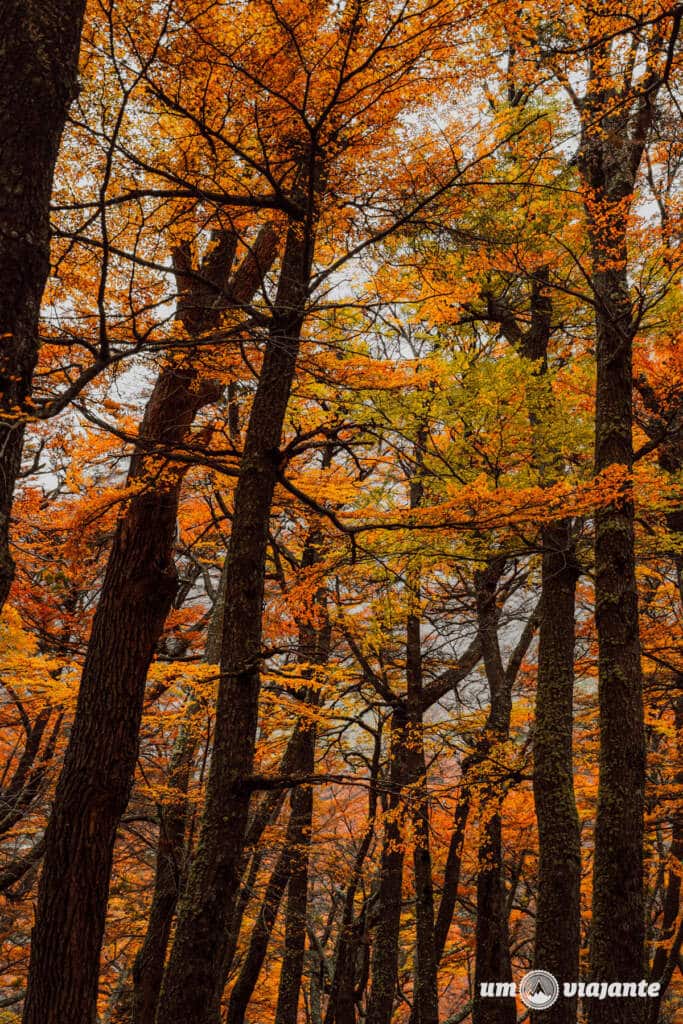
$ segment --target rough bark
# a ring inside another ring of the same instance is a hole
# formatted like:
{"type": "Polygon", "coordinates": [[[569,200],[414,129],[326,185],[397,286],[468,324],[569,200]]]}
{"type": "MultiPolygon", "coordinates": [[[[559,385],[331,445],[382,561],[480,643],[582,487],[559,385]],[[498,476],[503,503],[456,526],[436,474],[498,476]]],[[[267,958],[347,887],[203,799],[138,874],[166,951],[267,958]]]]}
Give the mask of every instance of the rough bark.
{"type": "Polygon", "coordinates": [[[404,853],[402,814],[402,792],[407,782],[406,750],[407,742],[407,717],[404,705],[400,703],[393,711],[391,723],[389,795],[379,870],[379,885],[377,897],[378,922],[374,938],[371,971],[371,985],[367,1009],[366,1024],[390,1024],[396,987],[399,951],[398,942],[402,904],[402,885],[404,853]]]}
{"type": "MultiPolygon", "coordinates": [[[[542,590],[535,720],[533,745],[534,767],[533,784],[539,839],[539,858],[534,967],[552,972],[561,984],[579,978],[581,857],[579,823],[574,794],[572,752],[575,622],[575,593],[578,574],[571,523],[566,520],[546,527],[543,532],[542,590]]],[[[531,1014],[535,1024],[573,1024],[576,1020],[577,1000],[562,998],[542,1013],[531,1014]]]]}
{"type": "MultiPolygon", "coordinates": [[[[660,983],[659,995],[649,999],[646,1015],[647,1024],[657,1024],[665,994],[680,960],[681,949],[683,945],[683,925],[680,919],[680,910],[683,893],[681,880],[683,875],[683,808],[678,800],[672,808],[672,833],[669,854],[670,860],[663,903],[660,932],[650,969],[650,981],[660,983]]],[[[645,377],[641,375],[637,382],[646,410],[653,417],[645,421],[645,428],[651,440],[659,440],[658,463],[665,474],[678,475],[683,468],[683,431],[682,427],[683,405],[678,398],[674,398],[675,406],[670,409],[663,406],[645,377]],[[663,442],[661,429],[665,425],[663,442]]],[[[678,506],[666,514],[666,523],[671,543],[667,552],[675,568],[680,602],[683,606],[683,508],[678,506]]],[[[673,701],[674,723],[676,731],[676,748],[678,769],[674,776],[674,792],[683,788],[683,673],[675,672],[673,680],[673,690],[679,694],[673,701]]]]}
{"type": "MultiPolygon", "coordinates": [[[[503,856],[501,826],[502,787],[494,782],[485,781],[480,785],[482,822],[477,883],[476,951],[474,984],[475,988],[472,1012],[473,1024],[516,1024],[516,1007],[514,998],[481,999],[481,984],[485,982],[512,982],[509,944],[507,904],[503,878],[503,856]]],[[[496,588],[504,564],[499,558],[475,574],[477,612],[484,664],[490,691],[490,709],[485,728],[486,739],[492,746],[508,740],[512,704],[510,679],[503,666],[498,637],[498,610],[496,606],[496,588]]]]}
{"type": "MultiPolygon", "coordinates": [[[[643,837],[645,770],[645,750],[635,554],[634,505],[629,486],[620,502],[597,509],[595,525],[595,598],[599,656],[600,749],[598,803],[596,812],[591,950],[591,972],[596,981],[641,980],[644,969],[643,837]]],[[[631,358],[633,326],[624,261],[624,272],[605,270],[594,273],[597,309],[598,376],[596,398],[596,473],[617,465],[630,471],[632,460],[631,358]]],[[[630,1006],[617,1006],[617,1000],[592,1001],[591,1024],[640,1021],[643,1007],[635,999],[618,1001],[630,1006]]]]}
{"type": "MultiPolygon", "coordinates": [[[[414,835],[413,864],[416,903],[415,908],[416,930],[416,957],[413,1004],[413,1016],[418,1024],[438,1024],[438,1002],[437,963],[435,943],[434,898],[430,842],[429,809],[423,731],[424,702],[422,660],[421,619],[414,609],[408,614],[406,624],[406,701],[408,716],[408,734],[407,767],[412,799],[411,815],[414,835]]],[[[415,454],[416,472],[410,484],[410,508],[418,508],[422,500],[424,488],[420,475],[425,436],[420,430],[415,454]]],[[[420,594],[418,573],[414,572],[410,581],[413,602],[418,603],[420,594]]]]}
{"type": "MultiPolygon", "coordinates": [[[[542,527],[541,609],[533,743],[533,790],[538,828],[539,860],[534,957],[534,967],[550,971],[562,984],[579,978],[580,928],[580,887],[581,865],[580,828],[573,785],[573,712],[575,617],[575,593],[579,572],[571,521],[567,519],[542,527]]],[[[553,394],[547,378],[548,347],[552,330],[552,304],[545,267],[533,276],[531,292],[531,322],[528,331],[520,332],[519,347],[521,354],[538,365],[530,382],[527,401],[532,431],[542,424],[553,405],[553,394]]],[[[576,1024],[577,998],[561,999],[542,1013],[531,1013],[533,1024],[576,1024]]],[[[533,457],[543,484],[552,484],[561,470],[552,452],[540,449],[533,457]]]]}
{"type": "Polygon", "coordinates": [[[266,955],[269,942],[283,896],[289,880],[294,839],[297,823],[290,817],[285,843],[269,880],[250,938],[248,949],[230,996],[226,1021],[230,1024],[244,1024],[245,1016],[249,1002],[256,986],[266,955]]]}
{"type": "MultiPolygon", "coordinates": [[[[291,811],[292,844],[285,921],[285,938],[275,1018],[275,1024],[296,1024],[304,960],[308,903],[309,860],[313,812],[313,787],[300,785],[293,793],[291,811]]],[[[299,630],[299,659],[306,665],[322,666],[329,660],[331,631],[327,613],[326,592],[321,587],[316,594],[314,605],[318,621],[301,623],[299,630]]],[[[300,766],[303,775],[312,774],[315,768],[316,734],[315,723],[304,723],[300,766]]],[[[319,562],[322,537],[314,527],[307,538],[302,561],[302,568],[309,568],[319,562]]],[[[320,701],[318,691],[312,688],[305,696],[309,706],[316,707],[320,701]]]]}
{"type": "MultiPolygon", "coordinates": [[[[658,1024],[662,1001],[679,960],[683,943],[683,927],[680,916],[682,902],[683,848],[683,810],[679,804],[674,810],[673,830],[669,854],[670,862],[664,898],[661,928],[657,947],[653,959],[650,974],[650,981],[661,983],[659,994],[648,1001],[647,1024],[658,1024]]],[[[676,788],[683,786],[683,696],[678,696],[675,706],[675,725],[677,730],[680,765],[675,777],[676,788]]],[[[683,679],[679,673],[678,680],[679,686],[683,685],[683,679]]]]}
{"type": "MultiPolygon", "coordinates": [[[[116,829],[129,798],[138,753],[139,731],[147,672],[178,585],[172,556],[183,470],[168,462],[168,455],[187,440],[197,410],[220,395],[220,385],[202,379],[190,357],[167,363],[156,383],[146,409],[127,477],[132,496],[118,523],[85,658],[76,713],[45,838],[46,850],[33,934],[24,1024],[83,1024],[95,1015],[100,950],[104,926],[116,829]]],[[[225,297],[234,249],[227,234],[219,236],[201,266],[215,303],[209,310],[187,276],[189,249],[182,246],[175,254],[175,269],[179,286],[178,317],[189,332],[217,322],[225,297]],[[204,303],[202,320],[197,309],[204,303]]]]}
{"type": "Polygon", "coordinates": [[[159,810],[159,829],[153,893],[145,937],[134,963],[132,972],[133,988],[132,1012],[134,1024],[153,1024],[163,975],[163,970],[172,923],[184,875],[185,841],[188,807],[187,794],[198,742],[194,721],[198,708],[196,701],[191,701],[173,751],[169,767],[168,783],[174,797],[159,810]]]}
{"type": "MultiPolygon", "coordinates": [[[[135,1024],[154,1024],[169,939],[184,874],[187,794],[197,743],[192,721],[197,711],[197,704],[191,701],[171,759],[168,782],[176,795],[175,799],[160,811],[160,828],[152,902],[145,938],[133,967],[133,1017],[135,1024]]],[[[181,277],[181,313],[187,330],[197,335],[211,326],[219,309],[229,305],[239,305],[249,300],[257,290],[274,257],[276,237],[272,229],[267,225],[259,234],[250,252],[237,269],[232,280],[228,280],[236,256],[237,237],[230,232],[215,233],[212,247],[203,262],[202,269],[206,284],[195,277],[191,283],[181,277]],[[217,295],[215,286],[222,289],[217,295]]],[[[225,566],[222,571],[214,608],[209,625],[204,657],[208,664],[217,664],[221,655],[215,637],[222,627],[225,575],[225,566]]],[[[182,258],[183,269],[191,269],[191,252],[186,250],[182,258]]]]}
{"type": "MultiPolygon", "coordinates": [[[[599,780],[594,844],[591,973],[595,981],[640,980],[644,975],[644,924],[643,869],[645,749],[635,553],[634,506],[631,484],[625,484],[620,500],[597,507],[595,515],[595,616],[599,650],[598,689],[600,724],[599,780]]],[[[582,175],[590,193],[587,214],[591,251],[591,282],[594,296],[597,364],[595,442],[595,474],[615,468],[630,473],[632,466],[632,350],[635,325],[628,284],[625,205],[633,189],[646,129],[639,123],[637,139],[624,105],[609,117],[603,114],[611,100],[605,84],[595,82],[578,160],[582,175]],[[602,114],[600,131],[591,130],[589,120],[602,114]]],[[[643,1001],[638,999],[592,1000],[589,1007],[591,1024],[638,1024],[643,1018],[643,1001]]]]}
{"type": "Polygon", "coordinates": [[[250,794],[243,780],[252,770],[257,726],[264,582],[271,505],[279,468],[279,444],[296,365],[312,256],[312,231],[297,225],[288,234],[267,345],[246,433],[242,462],[235,494],[233,521],[229,545],[220,676],[213,750],[199,838],[179,912],[176,934],[163,985],[156,1019],[162,1024],[204,1024],[218,1017],[230,906],[238,890],[250,794]]]}
{"type": "MultiPolygon", "coordinates": [[[[180,482],[178,473],[151,490],[144,487],[133,496],[117,528],[83,669],[78,705],[46,835],[46,851],[33,934],[28,989],[24,1017],[25,1024],[56,1022],[74,1024],[93,1019],[97,996],[98,969],[116,830],[130,793],[138,751],[138,737],[147,671],[177,587],[172,556],[180,482]]],[[[201,398],[189,388],[194,379],[193,370],[170,367],[163,373],[142,424],[141,438],[173,446],[184,440],[201,398]]],[[[128,483],[135,484],[145,472],[145,460],[140,453],[132,459],[128,483]]]]}
{"type": "Polygon", "coordinates": [[[0,611],[5,602],[13,579],[14,566],[9,547],[10,519],[15,485],[20,469],[25,424],[39,344],[38,339],[39,310],[49,271],[50,228],[49,207],[55,164],[69,106],[77,94],[77,70],[85,0],[64,0],[59,5],[38,0],[2,0],[0,7],[0,153],[0,349],[0,611]]]}
{"type": "MultiPolygon", "coordinates": [[[[613,61],[612,41],[601,36],[600,18],[588,22],[593,54],[582,117],[582,137],[577,161],[586,191],[586,214],[591,250],[590,278],[595,304],[597,379],[596,388],[595,473],[616,469],[624,472],[626,480],[620,499],[595,509],[595,615],[599,649],[598,690],[600,721],[599,781],[594,843],[591,974],[594,981],[637,981],[644,976],[644,902],[643,885],[644,799],[646,759],[638,619],[638,595],[635,568],[635,512],[630,475],[633,460],[632,359],[633,340],[638,326],[629,291],[628,270],[627,222],[641,160],[653,120],[658,92],[669,74],[681,23],[681,9],[674,9],[669,19],[654,27],[647,37],[644,80],[623,85],[613,61]]],[[[617,1000],[592,1000],[589,1006],[590,1024],[639,1024],[644,1018],[644,1000],[630,998],[617,1000]]]]}

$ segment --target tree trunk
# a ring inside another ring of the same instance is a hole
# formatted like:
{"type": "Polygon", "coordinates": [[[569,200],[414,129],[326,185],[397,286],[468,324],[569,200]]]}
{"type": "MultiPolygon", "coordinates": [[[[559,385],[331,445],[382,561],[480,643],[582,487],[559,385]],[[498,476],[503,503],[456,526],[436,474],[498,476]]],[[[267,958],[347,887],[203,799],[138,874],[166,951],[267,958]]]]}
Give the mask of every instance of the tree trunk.
{"type": "Polygon", "coordinates": [[[239,974],[231,993],[226,1020],[228,1024],[243,1024],[248,1005],[257,983],[266,955],[271,934],[289,878],[294,837],[298,824],[290,817],[285,843],[272,873],[251,934],[248,949],[239,974]]]}
{"type": "MultiPolygon", "coordinates": [[[[550,971],[561,985],[579,978],[581,849],[580,829],[573,784],[573,711],[576,584],[580,573],[570,519],[564,519],[542,528],[541,613],[533,742],[534,769],[533,786],[538,831],[539,861],[534,958],[534,967],[550,971]]],[[[528,404],[533,433],[546,421],[555,401],[547,376],[548,348],[552,330],[552,305],[546,268],[542,268],[532,277],[530,328],[520,335],[520,353],[540,365],[529,383],[528,404]]],[[[559,998],[554,1005],[541,1013],[530,1013],[533,1024],[576,1024],[577,998],[559,998]]],[[[545,486],[555,481],[562,468],[553,452],[543,451],[548,442],[542,437],[533,458],[545,486]]]]}
{"type": "MultiPolygon", "coordinates": [[[[575,594],[578,572],[570,521],[564,520],[543,529],[542,589],[535,721],[533,747],[534,763],[533,786],[539,837],[539,861],[534,958],[534,968],[550,971],[561,985],[579,978],[581,857],[579,823],[574,794],[572,753],[575,621],[575,594]]],[[[559,998],[553,1006],[541,1013],[532,1013],[533,1024],[576,1024],[577,999],[559,998]]]]}
{"type": "MultiPolygon", "coordinates": [[[[638,981],[644,977],[644,909],[643,886],[644,800],[646,758],[639,635],[637,582],[635,572],[635,513],[631,483],[625,483],[620,499],[595,509],[595,616],[598,641],[598,695],[600,714],[599,780],[594,842],[591,974],[594,981],[638,981]]],[[[585,134],[579,159],[584,177],[593,191],[588,213],[596,326],[597,366],[595,442],[595,474],[615,468],[630,474],[632,467],[632,350],[635,328],[627,275],[626,221],[623,205],[633,186],[637,166],[627,146],[623,152],[600,138],[585,134]]],[[[642,998],[589,1001],[590,1024],[641,1024],[644,1007],[642,998]]],[[[629,134],[622,113],[615,117],[614,131],[629,134]]],[[[605,126],[604,137],[613,137],[605,126]]]]}
{"type": "MultiPolygon", "coordinates": [[[[292,797],[291,820],[293,824],[293,833],[285,924],[285,943],[280,975],[275,1024],[296,1024],[305,950],[308,889],[308,870],[313,808],[313,792],[311,786],[301,786],[296,789],[292,797]]],[[[314,749],[309,761],[314,764],[314,749]]]]}
{"type": "MultiPolygon", "coordinates": [[[[172,558],[181,476],[179,471],[152,489],[144,489],[133,496],[117,529],[86,654],[76,714],[46,833],[46,850],[32,941],[29,983],[24,1015],[24,1024],[82,1024],[95,1018],[100,954],[116,830],[128,800],[137,760],[139,729],[147,671],[176,590],[176,573],[172,558]]],[[[184,440],[197,409],[204,400],[199,392],[190,390],[196,376],[191,369],[170,367],[163,372],[145,414],[140,436],[147,442],[173,447],[184,440]]],[[[151,470],[148,461],[138,452],[130,464],[129,483],[134,483],[151,470]]]]}
{"type": "MultiPolygon", "coordinates": [[[[664,898],[661,930],[650,973],[650,981],[660,983],[659,995],[648,1000],[647,1024],[657,1024],[663,997],[679,962],[682,940],[680,913],[681,909],[683,862],[683,810],[679,802],[673,810],[672,840],[669,854],[670,860],[666,890],[664,898]]],[[[675,724],[678,740],[679,768],[675,776],[675,786],[678,791],[683,787],[683,725],[683,696],[678,696],[675,705],[675,724]]],[[[677,678],[679,689],[683,686],[683,677],[679,672],[677,678]]]]}
{"type": "MultiPolygon", "coordinates": [[[[192,724],[198,707],[194,700],[188,708],[171,761],[169,782],[177,797],[168,807],[161,810],[154,895],[143,943],[136,957],[133,972],[133,1024],[154,1024],[163,977],[169,938],[184,875],[187,789],[198,741],[192,724]]],[[[249,254],[234,273],[232,281],[222,294],[204,290],[204,284],[196,278],[187,284],[180,273],[181,306],[179,312],[187,330],[196,334],[206,330],[216,318],[216,307],[225,302],[238,305],[253,297],[274,257],[275,234],[267,224],[260,232],[249,254]]],[[[237,250],[237,237],[231,232],[214,232],[214,245],[203,261],[202,274],[211,284],[223,287],[227,281],[237,250]]],[[[215,639],[222,629],[225,589],[225,568],[223,564],[212,616],[209,625],[204,655],[208,665],[218,665],[220,648],[215,639]]],[[[234,410],[231,417],[231,440],[238,441],[238,413],[234,410]]],[[[184,266],[191,268],[191,252],[184,253],[184,266]]]]}
{"type": "Polygon", "coordinates": [[[438,997],[432,865],[430,845],[429,811],[423,738],[420,638],[420,619],[412,614],[408,620],[408,692],[410,735],[408,758],[413,801],[412,816],[414,840],[413,861],[416,905],[416,964],[414,988],[414,1002],[417,1024],[438,1024],[438,997]]]}
{"type": "Polygon", "coordinates": [[[380,765],[382,745],[382,731],[379,727],[375,735],[368,800],[367,828],[356,853],[350,881],[345,895],[339,934],[335,951],[334,966],[324,1024],[355,1024],[354,1000],[356,981],[357,953],[359,943],[365,930],[365,914],[360,921],[355,916],[355,900],[363,869],[374,836],[377,805],[377,781],[380,765]]]}
{"type": "Polygon", "coordinates": [[[390,761],[390,792],[388,804],[388,813],[385,817],[383,842],[380,863],[380,877],[377,904],[378,922],[374,939],[371,972],[371,987],[367,1007],[366,1024],[390,1024],[396,987],[398,965],[404,853],[403,825],[401,821],[402,807],[402,792],[407,781],[406,749],[407,745],[407,714],[402,704],[394,709],[391,722],[390,761]]]}
{"type": "MultiPolygon", "coordinates": [[[[291,823],[293,829],[285,927],[285,943],[280,976],[275,1024],[296,1024],[304,960],[308,903],[309,860],[313,814],[313,790],[311,786],[298,786],[292,796],[291,823]]],[[[330,652],[331,630],[327,612],[326,591],[320,587],[314,599],[315,612],[320,616],[320,621],[301,623],[299,630],[299,658],[304,664],[322,666],[328,661],[330,652]]],[[[303,722],[301,761],[302,775],[312,774],[315,768],[316,724],[303,722]]],[[[307,539],[302,559],[302,568],[308,568],[319,562],[322,537],[319,530],[312,528],[307,539]]],[[[310,689],[306,695],[307,703],[314,708],[319,704],[318,690],[310,689]]]]}
{"type": "MultiPolygon", "coordinates": [[[[412,800],[411,817],[413,825],[413,864],[415,891],[416,941],[416,958],[412,1015],[418,1024],[438,1024],[438,992],[434,921],[434,900],[430,838],[429,806],[424,749],[423,723],[424,705],[421,634],[421,619],[414,606],[406,618],[406,688],[408,720],[408,745],[406,760],[412,800]]],[[[424,445],[426,440],[425,430],[420,427],[415,447],[415,472],[410,482],[410,508],[419,508],[423,498],[424,486],[420,474],[422,470],[424,445]]],[[[408,584],[411,602],[416,606],[420,598],[419,570],[414,569],[409,576],[408,584]]]]}
{"type": "MultiPolygon", "coordinates": [[[[487,982],[512,982],[509,946],[507,905],[503,877],[503,858],[501,821],[502,787],[492,781],[484,781],[480,787],[481,799],[482,835],[479,848],[479,867],[477,881],[477,916],[476,927],[475,988],[472,1014],[473,1024],[516,1024],[516,1006],[514,998],[481,999],[481,984],[487,982]]],[[[484,733],[491,746],[506,741],[509,736],[511,709],[511,682],[503,666],[498,638],[498,610],[496,606],[496,587],[503,569],[503,561],[497,559],[475,575],[477,611],[483,658],[490,691],[490,709],[484,733]]]]}
{"type": "MultiPolygon", "coordinates": [[[[595,836],[591,954],[592,975],[596,981],[639,980],[644,976],[643,846],[644,834],[645,742],[640,657],[637,586],[635,568],[634,504],[630,486],[621,501],[596,510],[595,563],[595,595],[599,656],[600,764],[595,836]]],[[[630,470],[632,461],[631,356],[633,329],[625,271],[602,271],[595,274],[597,308],[598,374],[596,400],[596,473],[617,465],[630,470]]],[[[594,1000],[591,1006],[591,1024],[618,1024],[642,1020],[642,1000],[594,1000]]]]}
{"type": "MultiPolygon", "coordinates": [[[[137,759],[146,674],[177,588],[177,576],[172,557],[183,468],[168,466],[166,454],[185,442],[198,409],[219,396],[222,388],[213,381],[202,381],[195,366],[183,359],[167,365],[157,380],[146,409],[127,478],[134,492],[117,528],[86,653],[76,713],[45,837],[46,851],[32,941],[24,1024],[83,1024],[94,1019],[97,997],[99,958],[104,927],[116,829],[128,801],[137,759]]],[[[199,297],[186,273],[190,252],[183,246],[175,254],[180,296],[177,315],[189,331],[215,322],[221,307],[205,308],[199,321],[199,297]]],[[[227,233],[207,255],[201,271],[216,284],[226,286],[235,249],[227,233]]],[[[226,294],[218,287],[221,303],[226,294]]]]}
{"type": "Polygon", "coordinates": [[[444,874],[442,892],[435,924],[435,953],[437,964],[441,962],[452,922],[458,893],[465,835],[471,802],[471,791],[468,783],[464,777],[455,810],[453,828],[451,835],[444,874]]]}
{"type": "Polygon", "coordinates": [[[180,908],[176,935],[163,984],[157,1017],[160,1024],[202,1024],[217,1019],[231,904],[238,890],[250,795],[243,779],[252,772],[257,727],[264,583],[271,506],[279,468],[281,434],[296,365],[312,257],[310,232],[297,225],[289,229],[267,346],[247,430],[242,462],[234,500],[234,512],[229,547],[221,665],[213,750],[200,834],[180,908]]]}
{"type": "Polygon", "coordinates": [[[14,566],[9,547],[10,519],[15,485],[20,470],[26,414],[38,352],[38,330],[40,306],[49,271],[50,240],[49,209],[54,171],[68,108],[78,92],[77,77],[80,42],[85,0],[64,0],[59,4],[22,0],[4,0],[0,5],[2,40],[0,44],[0,282],[0,527],[0,611],[6,599],[13,579],[14,566]]]}
{"type": "Polygon", "coordinates": [[[133,965],[133,1024],[153,1024],[163,975],[163,970],[172,922],[182,884],[188,804],[187,795],[198,739],[193,723],[199,705],[193,699],[189,705],[170,761],[168,784],[174,795],[170,803],[159,809],[159,832],[153,894],[145,938],[133,965]]]}
{"type": "MultiPolygon", "coordinates": [[[[481,998],[481,983],[495,981],[511,983],[512,975],[509,948],[508,917],[502,870],[503,858],[501,829],[502,825],[500,812],[495,811],[483,826],[483,833],[479,847],[479,867],[477,879],[477,908],[476,931],[475,990],[472,1011],[473,1024],[516,1024],[515,998],[481,998]]],[[[490,801],[495,807],[495,799],[490,801]]]]}

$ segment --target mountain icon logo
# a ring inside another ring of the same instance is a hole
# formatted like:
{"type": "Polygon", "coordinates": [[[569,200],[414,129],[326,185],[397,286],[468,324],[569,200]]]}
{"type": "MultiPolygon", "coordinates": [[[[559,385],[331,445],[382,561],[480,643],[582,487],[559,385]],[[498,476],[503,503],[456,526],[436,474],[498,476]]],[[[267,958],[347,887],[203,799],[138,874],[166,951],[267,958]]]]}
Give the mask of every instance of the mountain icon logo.
{"type": "Polygon", "coordinates": [[[522,979],[519,985],[519,994],[524,1005],[533,1010],[544,1010],[550,1008],[557,1000],[559,993],[559,985],[555,977],[549,972],[541,970],[534,970],[526,974],[522,979]]]}

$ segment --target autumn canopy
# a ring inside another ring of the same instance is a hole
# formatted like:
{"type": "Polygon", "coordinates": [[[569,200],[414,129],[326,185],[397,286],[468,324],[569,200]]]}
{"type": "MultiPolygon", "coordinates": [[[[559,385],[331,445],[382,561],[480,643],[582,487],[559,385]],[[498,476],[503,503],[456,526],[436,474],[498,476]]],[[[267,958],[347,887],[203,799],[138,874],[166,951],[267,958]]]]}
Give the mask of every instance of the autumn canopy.
{"type": "Polygon", "coordinates": [[[655,0],[2,0],[0,25],[0,1024],[522,1024],[674,1024],[683,1012],[683,5],[655,0]],[[533,968],[552,973],[561,992],[548,1010],[524,1004],[518,982],[533,968]]]}

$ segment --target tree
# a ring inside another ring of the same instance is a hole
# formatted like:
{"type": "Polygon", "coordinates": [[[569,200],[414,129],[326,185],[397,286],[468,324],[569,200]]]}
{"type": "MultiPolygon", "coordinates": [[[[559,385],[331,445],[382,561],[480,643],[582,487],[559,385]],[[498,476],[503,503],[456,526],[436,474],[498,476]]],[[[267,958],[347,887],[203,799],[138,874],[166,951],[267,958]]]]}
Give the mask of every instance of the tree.
{"type": "Polygon", "coordinates": [[[3,4],[2,20],[6,28],[2,64],[0,115],[0,267],[3,283],[0,305],[0,355],[2,463],[0,491],[0,608],[6,601],[15,571],[9,547],[10,521],[15,485],[20,472],[26,419],[29,414],[32,379],[38,355],[38,330],[40,307],[49,269],[50,232],[49,209],[54,170],[68,110],[78,91],[78,59],[85,0],[67,0],[58,7],[38,1],[28,4],[9,1],[3,4]]]}

